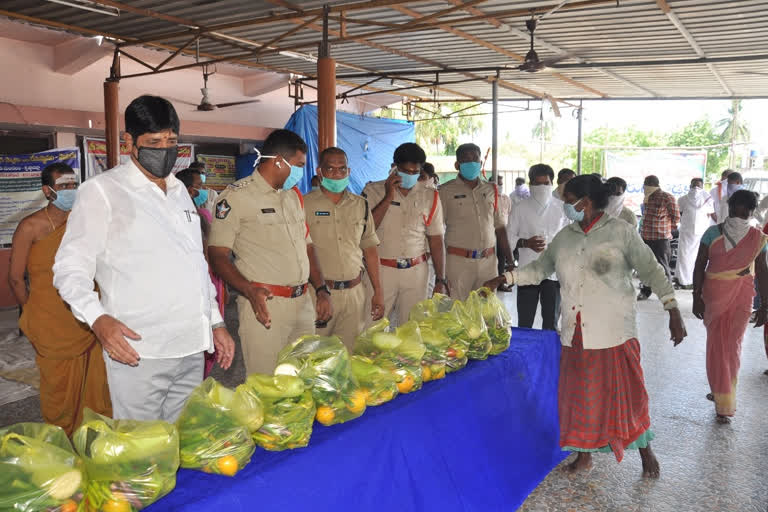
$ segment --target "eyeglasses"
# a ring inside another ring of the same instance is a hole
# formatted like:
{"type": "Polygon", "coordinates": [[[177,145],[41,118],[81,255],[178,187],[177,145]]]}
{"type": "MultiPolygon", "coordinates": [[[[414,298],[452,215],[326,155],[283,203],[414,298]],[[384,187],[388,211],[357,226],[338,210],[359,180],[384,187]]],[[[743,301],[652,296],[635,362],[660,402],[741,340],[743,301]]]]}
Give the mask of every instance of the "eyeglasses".
{"type": "Polygon", "coordinates": [[[320,167],[324,175],[330,175],[345,176],[350,170],[347,166],[336,167],[330,166],[320,167]]]}

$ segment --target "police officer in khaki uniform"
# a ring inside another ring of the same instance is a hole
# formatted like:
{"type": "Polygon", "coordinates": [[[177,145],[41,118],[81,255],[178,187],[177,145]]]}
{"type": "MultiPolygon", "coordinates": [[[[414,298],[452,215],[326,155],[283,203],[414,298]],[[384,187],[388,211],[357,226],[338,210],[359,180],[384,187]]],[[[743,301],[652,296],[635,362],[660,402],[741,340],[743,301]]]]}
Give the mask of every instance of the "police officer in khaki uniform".
{"type": "Polygon", "coordinates": [[[247,373],[272,373],[280,350],[300,336],[315,333],[315,321],[329,321],[332,315],[330,295],[320,268],[305,219],[303,198],[295,186],[303,176],[307,147],[302,138],[289,130],[276,130],[265,140],[262,157],[254,174],[231,185],[220,195],[209,239],[209,253],[214,271],[241,294],[238,300],[241,344],[247,373]],[[315,308],[308,292],[308,280],[316,290],[317,300],[315,308]],[[235,263],[231,263],[231,254],[235,253],[235,263]]]}
{"type": "Polygon", "coordinates": [[[497,185],[480,178],[482,166],[480,149],[477,145],[469,143],[457,147],[455,168],[459,171],[459,176],[441,186],[439,190],[440,199],[443,207],[446,225],[445,241],[447,256],[447,277],[452,297],[464,301],[471,291],[480,287],[495,275],[498,275],[496,249],[497,243],[504,259],[511,264],[512,258],[506,234],[506,222],[499,204],[499,193],[497,185]]]}
{"type": "Polygon", "coordinates": [[[428,267],[426,263],[427,253],[431,252],[436,274],[435,292],[448,294],[448,289],[444,271],[443,214],[437,190],[426,186],[424,181],[418,181],[426,156],[424,152],[416,143],[404,143],[396,149],[390,176],[384,181],[368,183],[363,193],[371,206],[377,234],[380,241],[379,252],[381,267],[381,280],[384,298],[385,312],[395,326],[407,322],[411,308],[417,303],[427,298],[428,267]]]}
{"type": "Polygon", "coordinates": [[[375,225],[366,199],[347,190],[350,172],[345,151],[332,146],[322,151],[319,156],[319,166],[316,171],[320,181],[319,189],[311,192],[305,197],[305,214],[314,246],[331,294],[334,316],[325,326],[318,325],[317,333],[325,336],[338,335],[350,351],[354,348],[355,337],[363,331],[366,317],[365,312],[366,297],[363,282],[363,267],[365,263],[373,290],[370,314],[373,321],[381,319],[385,311],[379,277],[379,258],[377,248],[379,241],[375,231],[375,225]]]}

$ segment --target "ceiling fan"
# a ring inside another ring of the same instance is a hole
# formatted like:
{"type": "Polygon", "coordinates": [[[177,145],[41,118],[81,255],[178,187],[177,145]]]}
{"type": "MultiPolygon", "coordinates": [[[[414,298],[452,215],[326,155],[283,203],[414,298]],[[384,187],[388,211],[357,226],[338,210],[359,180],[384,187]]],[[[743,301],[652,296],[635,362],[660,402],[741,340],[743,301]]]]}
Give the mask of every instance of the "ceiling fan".
{"type": "Polygon", "coordinates": [[[202,98],[199,104],[196,104],[188,101],[177,99],[173,100],[189,105],[194,106],[196,111],[207,112],[229,107],[259,102],[259,99],[248,100],[215,104],[210,101],[209,94],[209,90],[207,86],[209,76],[215,74],[217,70],[209,71],[208,65],[202,65],[203,73],[204,86],[200,89],[202,94],[202,98]]]}
{"type": "Polygon", "coordinates": [[[545,60],[541,60],[534,48],[534,34],[538,23],[541,18],[537,19],[533,15],[530,19],[526,20],[526,27],[530,35],[530,50],[528,51],[522,64],[517,66],[517,70],[533,73],[545,70],[551,65],[556,63],[568,57],[567,55],[559,56],[545,60]]]}

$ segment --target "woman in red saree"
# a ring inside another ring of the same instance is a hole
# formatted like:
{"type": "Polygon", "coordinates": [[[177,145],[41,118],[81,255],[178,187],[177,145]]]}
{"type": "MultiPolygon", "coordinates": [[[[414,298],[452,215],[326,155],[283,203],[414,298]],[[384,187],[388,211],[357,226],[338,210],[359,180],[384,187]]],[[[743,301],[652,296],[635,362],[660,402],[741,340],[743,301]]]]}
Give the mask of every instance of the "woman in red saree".
{"type": "Polygon", "coordinates": [[[703,320],[707,331],[707,374],[711,390],[707,397],[715,403],[717,422],[729,424],[736,409],[736,392],[737,378],[740,365],[741,344],[748,325],[755,293],[754,280],[756,276],[762,303],[757,313],[756,327],[763,326],[768,318],[768,264],[766,260],[766,236],[760,230],[749,225],[749,221],[758,203],[754,193],[740,189],[728,199],[729,215],[723,223],[709,228],[702,238],[694,272],[694,297],[693,314],[703,320]]]}

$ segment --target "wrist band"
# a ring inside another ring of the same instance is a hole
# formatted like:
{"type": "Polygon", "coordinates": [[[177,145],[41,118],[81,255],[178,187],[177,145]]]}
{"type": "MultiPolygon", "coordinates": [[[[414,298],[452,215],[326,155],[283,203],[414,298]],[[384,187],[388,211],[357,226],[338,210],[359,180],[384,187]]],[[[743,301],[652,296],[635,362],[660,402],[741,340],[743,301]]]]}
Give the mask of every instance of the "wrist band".
{"type": "Polygon", "coordinates": [[[223,322],[219,322],[212,325],[211,330],[213,330],[221,328],[226,328],[226,324],[223,322]]]}
{"type": "Polygon", "coordinates": [[[508,271],[501,275],[505,278],[506,284],[513,285],[515,281],[513,273],[510,271],[508,271]]]}
{"type": "Polygon", "coordinates": [[[328,285],[323,284],[315,289],[316,293],[316,294],[322,291],[324,291],[329,295],[331,294],[329,288],[326,286],[328,285]]]}

